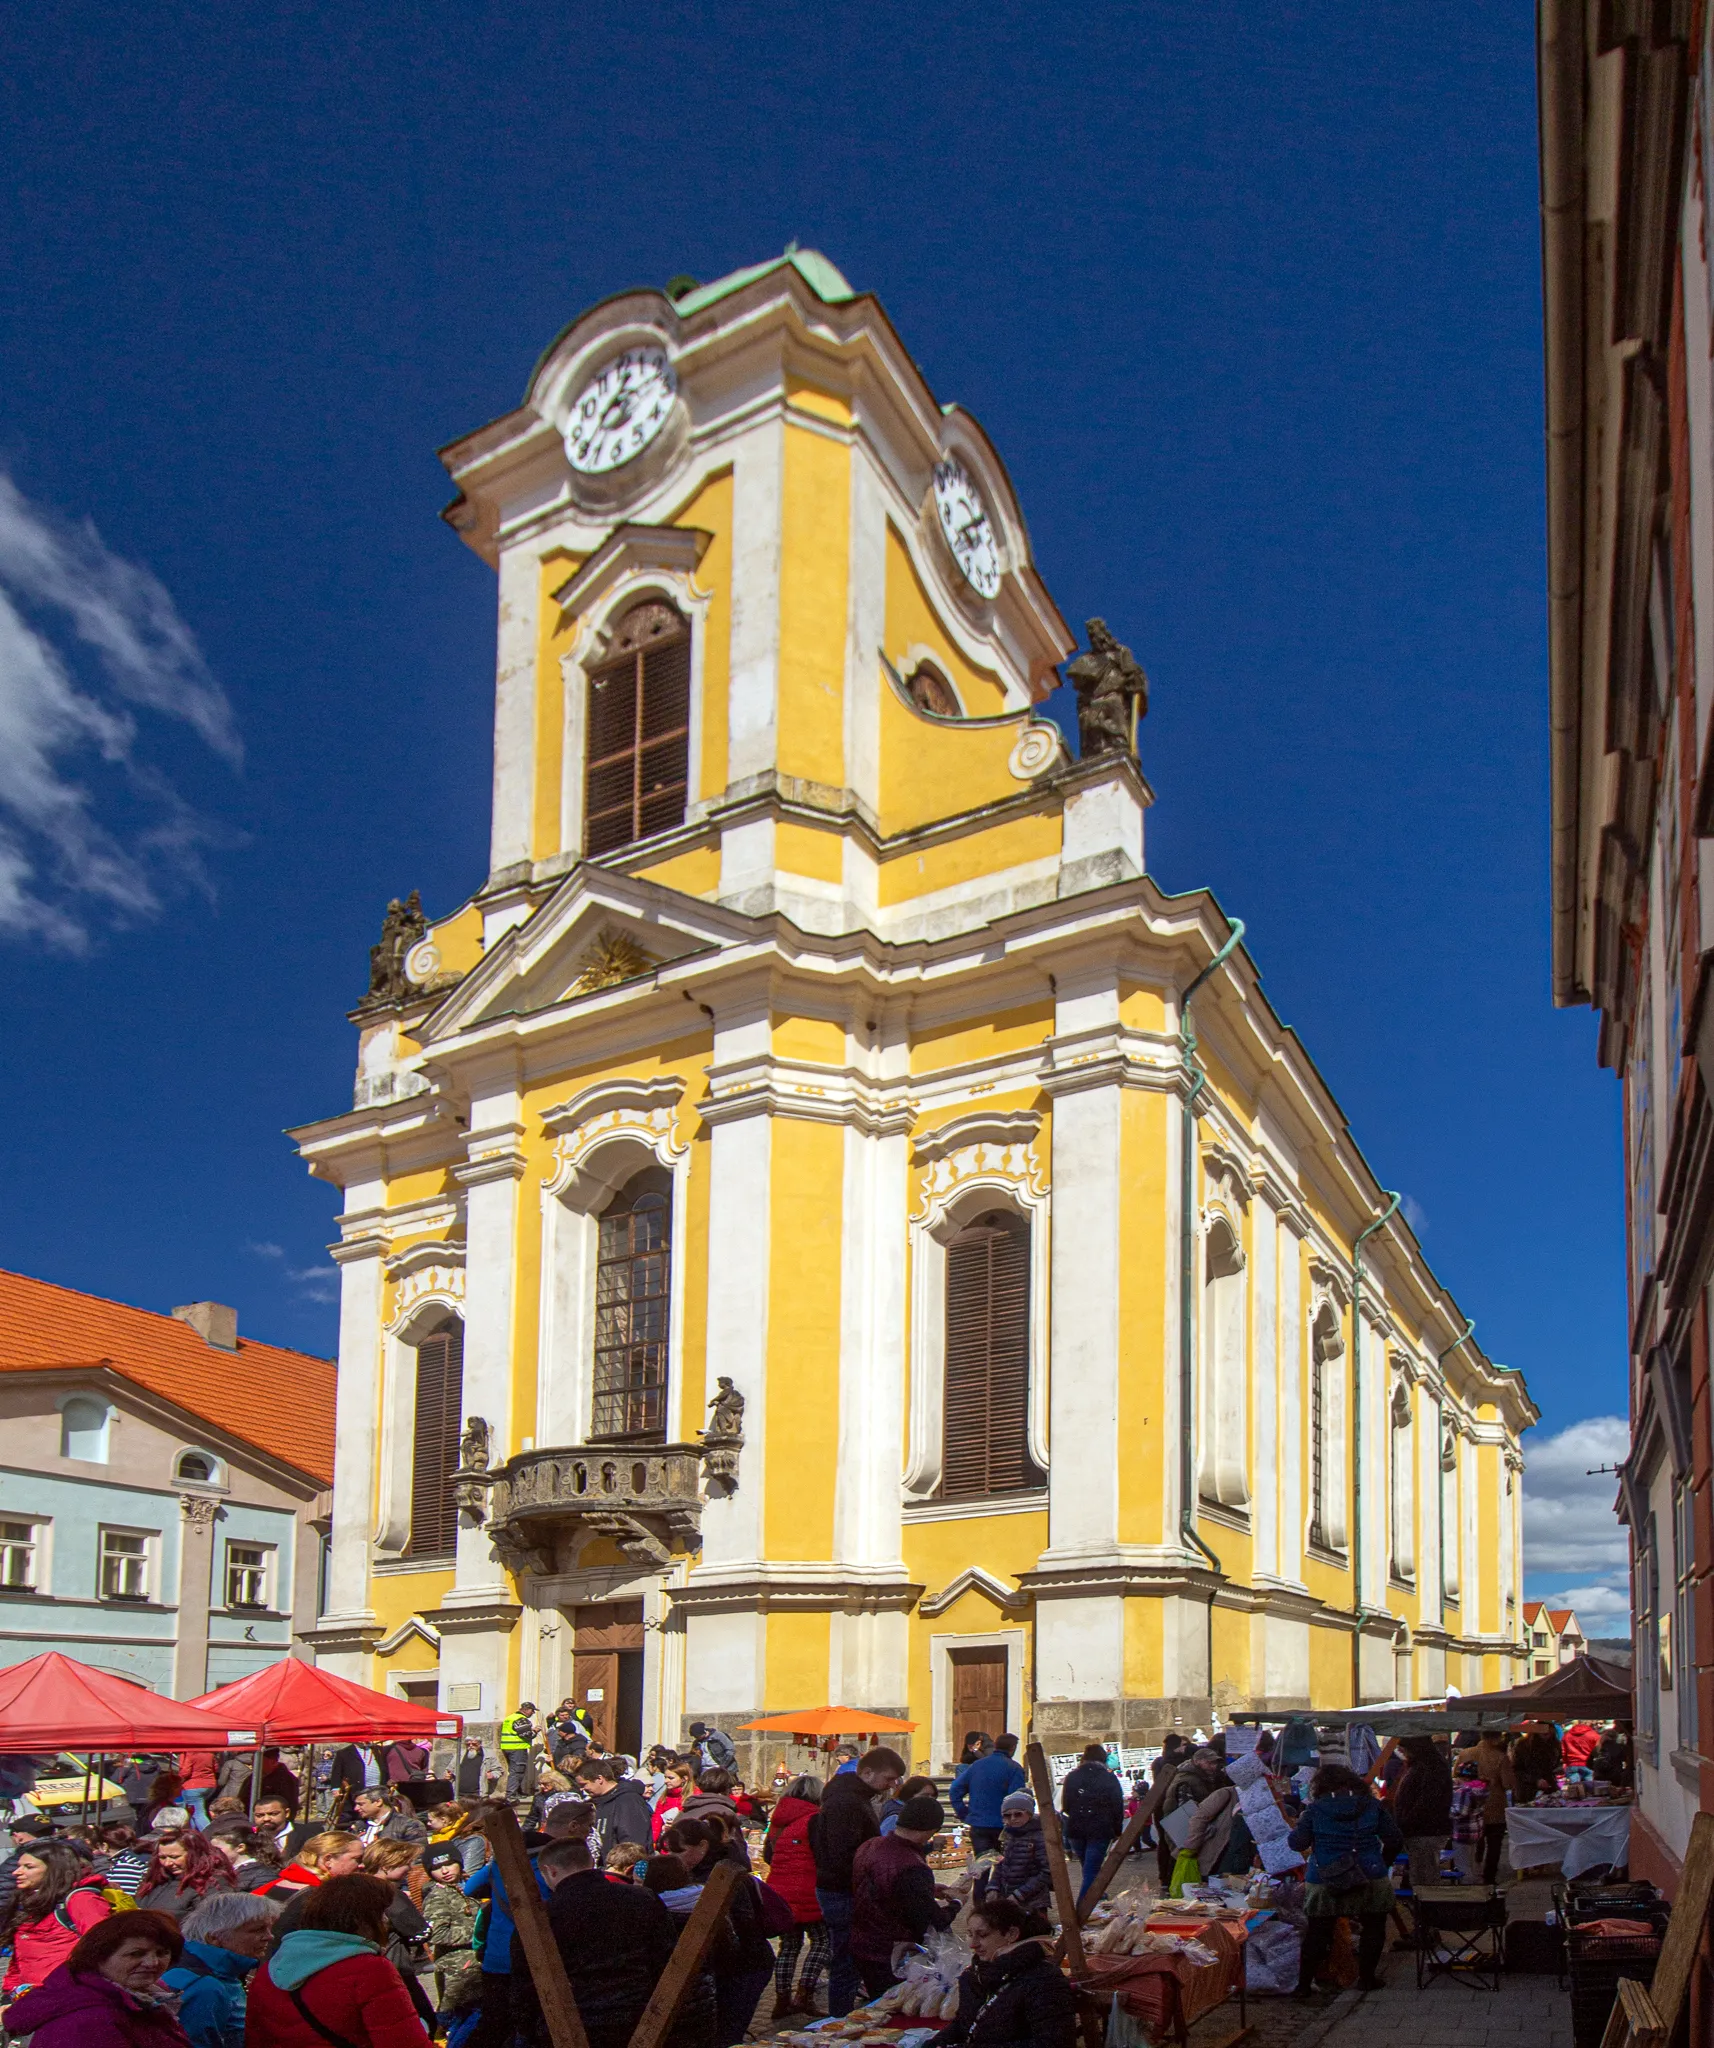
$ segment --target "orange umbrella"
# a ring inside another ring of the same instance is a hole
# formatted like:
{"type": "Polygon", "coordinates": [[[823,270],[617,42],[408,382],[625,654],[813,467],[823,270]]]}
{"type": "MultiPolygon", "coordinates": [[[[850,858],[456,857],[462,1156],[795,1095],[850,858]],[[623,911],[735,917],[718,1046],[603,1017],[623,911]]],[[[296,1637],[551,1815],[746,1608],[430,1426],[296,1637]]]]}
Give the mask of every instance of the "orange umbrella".
{"type": "Polygon", "coordinates": [[[801,1734],[807,1738],[914,1730],[916,1723],[884,1716],[864,1710],[839,1706],[806,1709],[764,1717],[742,1725],[742,1730],[773,1730],[801,1734]]]}

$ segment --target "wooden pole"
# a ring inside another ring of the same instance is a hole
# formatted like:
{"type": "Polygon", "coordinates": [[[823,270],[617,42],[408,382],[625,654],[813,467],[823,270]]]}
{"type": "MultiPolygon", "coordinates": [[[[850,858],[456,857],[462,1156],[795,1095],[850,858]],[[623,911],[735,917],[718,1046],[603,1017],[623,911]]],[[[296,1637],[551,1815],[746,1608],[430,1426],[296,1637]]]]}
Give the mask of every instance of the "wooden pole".
{"type": "Polygon", "coordinates": [[[1686,1999],[1714,1894],[1714,1814],[1703,1810],[1694,1817],[1677,1893],[1674,1899],[1665,1938],[1653,1974],[1651,1997],[1668,2040],[1675,2032],[1686,1999]]]}
{"type": "Polygon", "coordinates": [[[715,1867],[702,1887],[700,1896],[680,1935],[672,1955],[631,2036],[629,2048],[660,2048],[677,2020],[682,2005],[728,1911],[731,1893],[747,1874],[734,1863],[722,1862],[715,1867]]]}
{"type": "Polygon", "coordinates": [[[1076,1901],[1067,1866],[1051,1775],[1040,1742],[1031,1742],[1026,1753],[1027,1770],[1033,1784],[1059,1912],[1065,1953],[1074,1980],[1081,1980],[1089,1974],[1076,1901]]]}
{"type": "Polygon", "coordinates": [[[570,1982],[549,1924],[515,1814],[504,1801],[491,1801],[482,1810],[482,1824],[505,1887],[506,1898],[526,1958],[552,2048],[589,2048],[570,1982]]]}
{"type": "Polygon", "coordinates": [[[1090,1888],[1078,1904],[1077,1917],[1079,1924],[1086,1924],[1094,1908],[1105,1896],[1119,1870],[1149,1825],[1149,1816],[1140,1812],[1130,1820],[1100,1868],[1090,1888]]]}

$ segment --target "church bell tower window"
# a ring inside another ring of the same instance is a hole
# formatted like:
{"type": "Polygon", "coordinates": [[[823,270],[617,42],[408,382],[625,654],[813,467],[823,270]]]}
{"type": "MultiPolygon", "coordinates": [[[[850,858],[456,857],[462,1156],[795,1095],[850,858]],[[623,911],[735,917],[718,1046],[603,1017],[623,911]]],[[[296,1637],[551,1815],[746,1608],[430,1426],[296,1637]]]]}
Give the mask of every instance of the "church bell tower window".
{"type": "Polygon", "coordinates": [[[684,819],[688,790],[691,642],[689,623],[669,604],[652,599],[631,607],[617,623],[607,659],[589,675],[585,791],[585,853],[593,857],[680,825],[684,819]]]}

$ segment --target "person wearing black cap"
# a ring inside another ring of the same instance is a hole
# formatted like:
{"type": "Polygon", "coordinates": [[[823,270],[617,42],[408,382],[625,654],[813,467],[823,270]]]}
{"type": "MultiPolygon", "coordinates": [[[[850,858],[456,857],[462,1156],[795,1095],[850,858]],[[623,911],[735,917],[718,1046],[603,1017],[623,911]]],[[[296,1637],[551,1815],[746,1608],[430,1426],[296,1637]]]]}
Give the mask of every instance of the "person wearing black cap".
{"type": "Polygon", "coordinates": [[[890,1961],[896,1944],[920,1942],[931,1929],[945,1929],[956,1916],[959,1903],[935,1885],[925,1851],[945,1822],[943,1810],[935,1797],[921,1796],[904,1801],[891,1832],[863,1842],[854,1855],[850,1951],[868,1997],[877,1997],[897,1980],[890,1961]]]}

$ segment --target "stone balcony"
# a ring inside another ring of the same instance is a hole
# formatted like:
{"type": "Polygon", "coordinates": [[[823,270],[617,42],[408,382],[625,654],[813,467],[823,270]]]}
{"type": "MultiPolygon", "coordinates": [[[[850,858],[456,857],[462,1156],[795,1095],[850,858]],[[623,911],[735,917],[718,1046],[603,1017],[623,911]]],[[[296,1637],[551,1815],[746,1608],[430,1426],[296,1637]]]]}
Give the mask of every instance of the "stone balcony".
{"type": "Polygon", "coordinates": [[[699,1444],[542,1447],[515,1455],[488,1477],[485,1516],[496,1554],[510,1569],[552,1573],[561,1541],[578,1533],[606,1536],[643,1567],[664,1568],[676,1553],[699,1548],[704,1452],[699,1444]]]}

